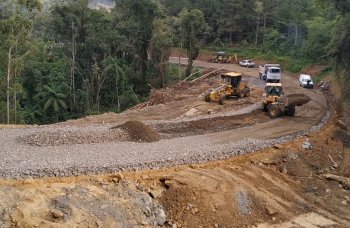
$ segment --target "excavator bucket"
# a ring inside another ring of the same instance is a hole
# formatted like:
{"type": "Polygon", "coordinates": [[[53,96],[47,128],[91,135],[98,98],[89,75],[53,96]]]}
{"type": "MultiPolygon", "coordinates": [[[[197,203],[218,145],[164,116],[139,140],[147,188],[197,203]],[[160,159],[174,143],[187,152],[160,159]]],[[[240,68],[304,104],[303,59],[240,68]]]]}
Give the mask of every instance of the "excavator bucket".
{"type": "Polygon", "coordinates": [[[282,99],[283,99],[283,102],[286,107],[295,106],[302,106],[304,104],[308,103],[311,99],[311,98],[304,94],[287,94],[289,95],[284,95],[282,99]]]}

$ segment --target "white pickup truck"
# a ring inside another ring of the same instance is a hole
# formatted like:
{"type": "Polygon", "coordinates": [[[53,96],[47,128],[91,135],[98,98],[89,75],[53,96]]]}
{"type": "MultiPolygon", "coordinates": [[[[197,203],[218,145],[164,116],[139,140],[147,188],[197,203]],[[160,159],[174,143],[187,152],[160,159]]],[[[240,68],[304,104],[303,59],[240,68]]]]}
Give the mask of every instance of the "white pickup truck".
{"type": "Polygon", "coordinates": [[[259,67],[259,75],[260,79],[265,80],[267,81],[265,82],[275,82],[279,83],[281,79],[281,72],[280,65],[278,64],[266,64],[262,66],[260,64],[259,67]]]}
{"type": "Polygon", "coordinates": [[[239,65],[244,67],[253,68],[255,65],[255,63],[250,60],[244,60],[240,62],[239,61],[239,65]]]}

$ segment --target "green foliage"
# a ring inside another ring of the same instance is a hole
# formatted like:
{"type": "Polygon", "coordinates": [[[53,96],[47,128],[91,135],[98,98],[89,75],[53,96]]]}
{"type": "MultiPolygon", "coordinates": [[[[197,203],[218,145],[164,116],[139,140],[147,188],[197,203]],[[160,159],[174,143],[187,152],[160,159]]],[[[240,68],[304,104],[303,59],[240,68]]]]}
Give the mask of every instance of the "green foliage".
{"type": "Polygon", "coordinates": [[[306,21],[305,23],[308,29],[308,33],[307,38],[304,42],[302,46],[302,51],[304,57],[309,59],[314,62],[318,62],[327,58],[326,47],[329,43],[331,39],[331,35],[329,31],[331,31],[334,25],[333,21],[330,21],[324,18],[320,17],[316,17],[312,20],[306,21]]]}
{"type": "Polygon", "coordinates": [[[350,5],[349,1],[303,0],[298,1],[240,0],[181,0],[177,1],[163,0],[115,0],[117,7],[110,10],[89,8],[89,0],[75,0],[53,1],[40,13],[41,6],[37,0],[20,0],[15,2],[0,0],[0,91],[0,122],[4,123],[8,120],[21,122],[44,124],[110,111],[120,112],[146,100],[151,87],[162,88],[184,79],[188,75],[199,70],[192,67],[192,62],[202,50],[208,50],[214,53],[224,51],[229,55],[237,54],[239,58],[260,59],[281,64],[283,70],[295,73],[299,72],[309,64],[316,63],[328,63],[331,57],[333,67],[327,67],[315,78],[321,78],[334,68],[341,84],[348,88],[343,91],[349,91],[350,59],[350,5]],[[172,49],[185,50],[189,57],[189,65],[187,69],[179,69],[177,65],[167,63],[172,49]],[[7,76],[11,83],[7,86],[7,76]],[[8,62],[9,53],[11,58],[8,62]]]}
{"type": "Polygon", "coordinates": [[[187,51],[188,59],[187,75],[188,75],[192,72],[192,68],[193,60],[196,59],[199,53],[198,40],[197,36],[202,33],[207,29],[207,25],[205,22],[205,20],[203,12],[197,9],[195,9],[188,12],[185,11],[187,10],[183,10],[183,14],[181,20],[181,26],[183,38],[184,47],[187,51]]]}
{"type": "Polygon", "coordinates": [[[286,70],[292,73],[298,73],[300,72],[311,63],[310,60],[306,59],[299,59],[297,60],[296,60],[290,63],[286,68],[286,70]]]}
{"type": "Polygon", "coordinates": [[[46,111],[50,108],[55,112],[56,116],[56,122],[58,122],[58,112],[62,109],[67,109],[67,104],[63,101],[66,99],[66,95],[63,94],[62,90],[66,88],[68,86],[65,84],[60,84],[62,85],[58,86],[56,90],[54,90],[48,86],[46,85],[43,86],[43,90],[36,95],[36,97],[40,99],[39,104],[40,104],[44,111],[46,111]]]}
{"type": "Polygon", "coordinates": [[[40,119],[43,115],[43,110],[41,109],[36,105],[32,107],[28,104],[26,104],[22,109],[21,107],[19,114],[24,120],[26,124],[38,124],[40,119]]]}
{"type": "Polygon", "coordinates": [[[332,73],[334,69],[333,68],[332,66],[325,66],[320,72],[319,74],[314,77],[313,76],[313,80],[314,84],[316,84],[322,80],[322,78],[326,77],[327,76],[332,73]]]}
{"type": "MultiPolygon", "coordinates": [[[[344,97],[348,97],[350,94],[350,63],[349,65],[350,59],[350,26],[349,28],[350,20],[350,12],[343,16],[339,17],[336,25],[333,31],[332,35],[332,39],[330,43],[327,47],[328,53],[332,58],[333,65],[337,76],[339,81],[340,81],[344,88],[344,97]]],[[[348,6],[350,9],[350,2],[348,6]]]]}
{"type": "Polygon", "coordinates": [[[116,90],[116,96],[118,107],[118,112],[121,109],[119,95],[119,91],[120,89],[123,93],[125,90],[125,86],[126,78],[123,70],[120,65],[120,63],[117,58],[109,56],[106,60],[102,61],[102,65],[105,67],[102,74],[105,75],[110,75],[114,76],[115,80],[116,90]]]}

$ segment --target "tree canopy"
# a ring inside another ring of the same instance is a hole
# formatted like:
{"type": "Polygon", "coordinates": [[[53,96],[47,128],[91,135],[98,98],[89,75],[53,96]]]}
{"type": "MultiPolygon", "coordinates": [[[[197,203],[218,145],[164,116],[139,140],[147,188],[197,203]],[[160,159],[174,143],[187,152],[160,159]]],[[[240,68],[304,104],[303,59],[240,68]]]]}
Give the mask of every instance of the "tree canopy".
{"type": "Polygon", "coordinates": [[[46,124],[108,111],[121,112],[148,98],[150,88],[162,88],[192,73],[192,61],[197,57],[201,50],[238,52],[241,57],[248,53],[253,53],[263,58],[272,59],[276,56],[284,56],[295,60],[328,65],[328,69],[334,68],[338,78],[350,96],[350,46],[350,2],[337,0],[207,0],[93,0],[56,0],[48,1],[26,0],[0,0],[0,123],[31,123],[46,124]],[[185,50],[189,58],[189,65],[185,72],[180,72],[167,62],[173,49],[185,50]],[[98,8],[99,3],[103,3],[104,7],[98,8]]]}

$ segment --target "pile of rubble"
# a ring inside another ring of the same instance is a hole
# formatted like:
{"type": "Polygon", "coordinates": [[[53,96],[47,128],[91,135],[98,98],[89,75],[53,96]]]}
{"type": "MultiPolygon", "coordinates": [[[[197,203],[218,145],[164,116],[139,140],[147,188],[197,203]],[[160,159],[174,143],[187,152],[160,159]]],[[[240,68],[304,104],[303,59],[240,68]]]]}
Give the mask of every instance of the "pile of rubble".
{"type": "Polygon", "coordinates": [[[330,84],[324,81],[320,81],[320,82],[316,84],[316,86],[321,88],[321,90],[329,90],[330,86],[330,84]]]}

